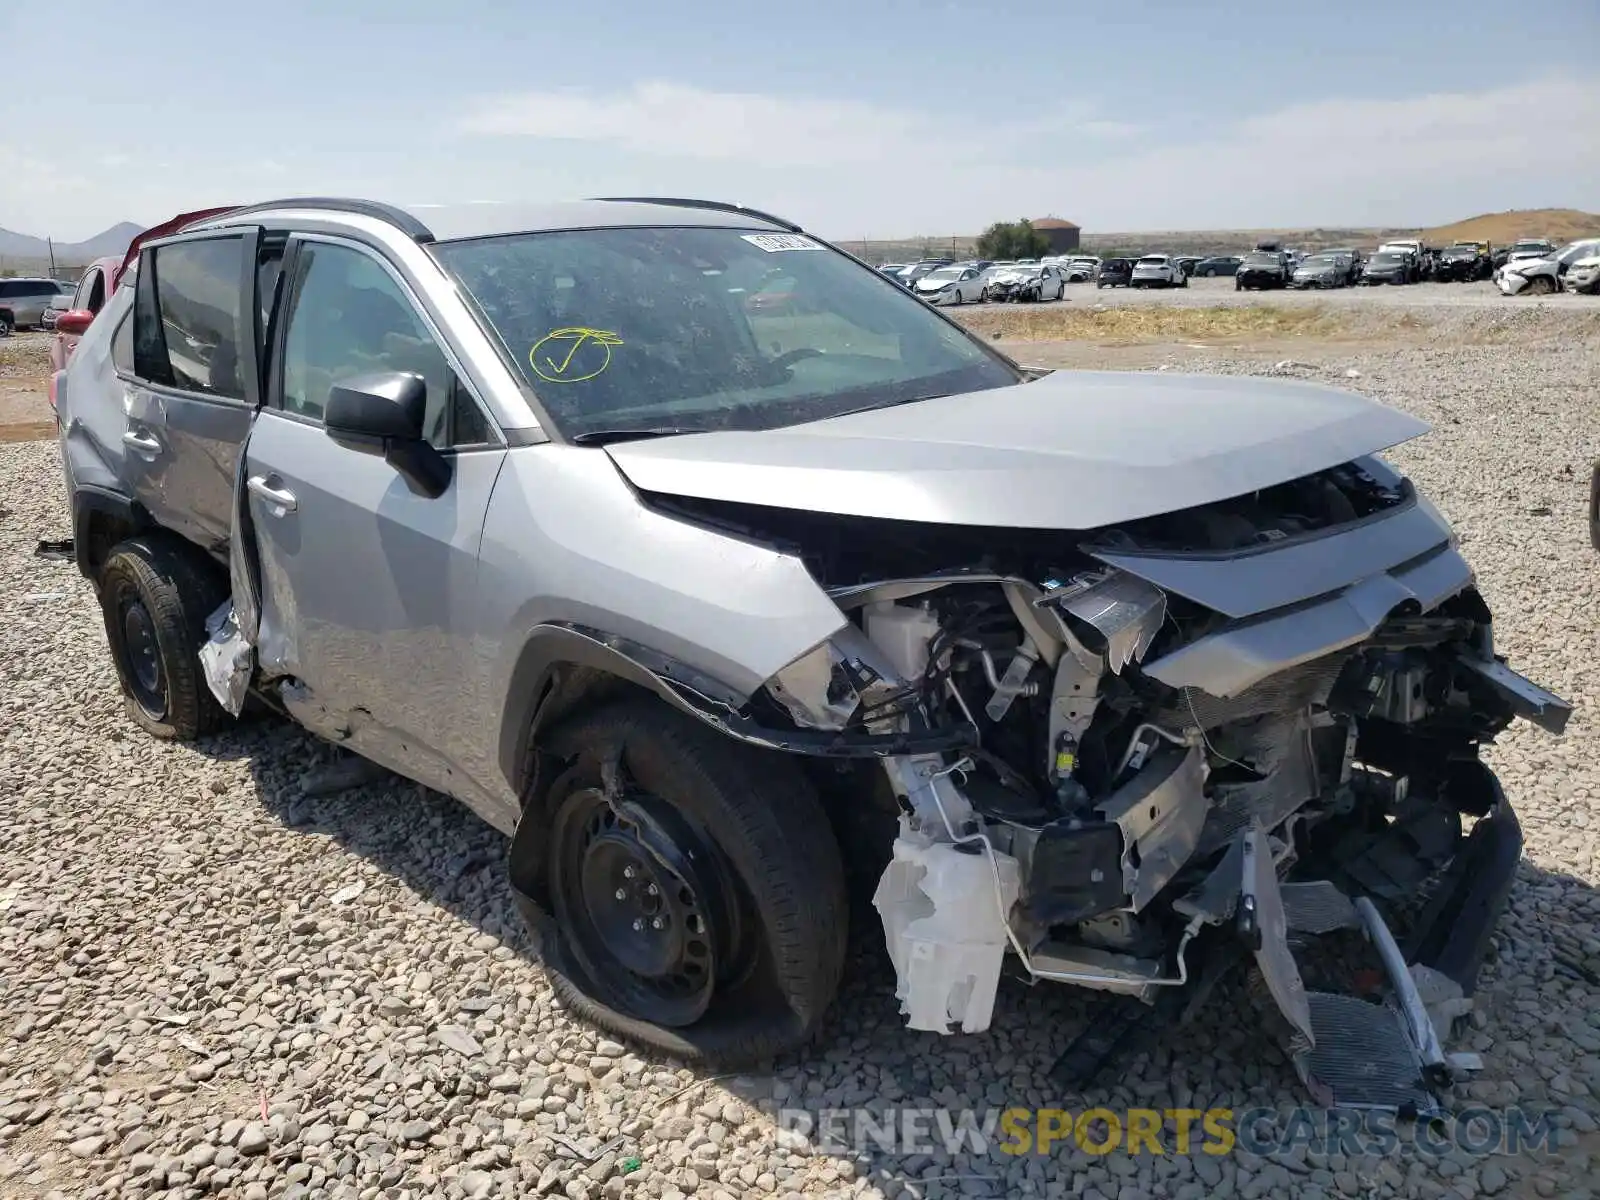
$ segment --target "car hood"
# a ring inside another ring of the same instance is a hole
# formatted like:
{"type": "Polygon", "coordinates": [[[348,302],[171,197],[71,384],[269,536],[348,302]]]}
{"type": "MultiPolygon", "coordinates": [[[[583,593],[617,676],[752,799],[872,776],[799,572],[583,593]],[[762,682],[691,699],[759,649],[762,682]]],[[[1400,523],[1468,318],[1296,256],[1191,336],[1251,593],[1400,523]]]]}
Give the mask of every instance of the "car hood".
{"type": "Polygon", "coordinates": [[[1295,381],[1124,372],[1057,372],[1029,383],[911,403],[766,431],[719,431],[620,443],[605,448],[630,483],[646,492],[876,518],[982,526],[1086,530],[1241,495],[1393,446],[1429,430],[1424,422],[1351,393],[1295,381]]]}

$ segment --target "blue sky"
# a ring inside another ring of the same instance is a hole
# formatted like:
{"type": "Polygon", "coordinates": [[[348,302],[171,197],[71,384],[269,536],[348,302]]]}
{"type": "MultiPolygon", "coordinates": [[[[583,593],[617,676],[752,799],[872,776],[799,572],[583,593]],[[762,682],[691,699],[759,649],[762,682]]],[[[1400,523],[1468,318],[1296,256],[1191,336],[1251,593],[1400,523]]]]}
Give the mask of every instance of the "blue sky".
{"type": "Polygon", "coordinates": [[[1058,214],[1100,231],[1437,222],[1513,206],[1600,208],[1600,4],[1593,0],[1305,3],[1021,0],[813,0],[800,6],[699,0],[540,2],[411,0],[283,0],[249,5],[183,0],[71,0],[69,7],[0,4],[0,68],[11,117],[0,129],[0,228],[76,241],[122,218],[148,223],[203,205],[321,192],[423,202],[642,194],[709,195],[772,209],[838,239],[971,232],[994,219],[1058,214]]]}

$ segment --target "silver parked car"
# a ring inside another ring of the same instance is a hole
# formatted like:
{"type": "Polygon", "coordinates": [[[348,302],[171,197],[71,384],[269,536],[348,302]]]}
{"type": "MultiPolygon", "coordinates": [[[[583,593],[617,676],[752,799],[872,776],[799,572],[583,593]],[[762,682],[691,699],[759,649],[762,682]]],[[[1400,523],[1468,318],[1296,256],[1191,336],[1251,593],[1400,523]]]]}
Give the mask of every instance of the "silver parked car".
{"type": "Polygon", "coordinates": [[[7,336],[15,329],[41,326],[50,303],[59,296],[72,294],[75,285],[48,278],[0,278],[0,337],[7,336]]]}
{"type": "Polygon", "coordinates": [[[982,272],[974,266],[955,265],[936,269],[917,279],[913,285],[914,293],[934,304],[957,304],[977,302],[983,299],[984,285],[981,278],[982,272]]]}
{"type": "Polygon", "coordinates": [[[868,879],[907,1022],[944,1035],[988,1026],[1002,970],[1148,1002],[1161,1018],[1237,963],[1258,973],[1302,1075],[1320,1101],[1426,1109],[1457,1068],[1423,999],[1468,996],[1520,857],[1519,823],[1479,750],[1519,716],[1560,732],[1570,710],[1496,656],[1491,616],[1443,518],[1378,452],[1426,431],[1420,421],[1346,392],[1271,379],[1024,370],[875,272],[779,218],[715,202],[668,200],[398,209],[363,201],[291,200],[221,213],[151,242],[72,356],[61,392],[61,444],[80,568],[94,583],[131,718],[159,737],[198,737],[222,726],[249,693],[327,739],[462,801],[509,837],[510,880],[558,995],[591,1022],[686,1060],[750,1061],[801,1044],[817,1029],[841,979],[850,877],[868,879]],[[1364,929],[1388,984],[1380,1005],[1311,986],[1296,961],[1315,934],[1364,929]],[[1402,952],[1389,923],[1425,894],[1402,952]]]}

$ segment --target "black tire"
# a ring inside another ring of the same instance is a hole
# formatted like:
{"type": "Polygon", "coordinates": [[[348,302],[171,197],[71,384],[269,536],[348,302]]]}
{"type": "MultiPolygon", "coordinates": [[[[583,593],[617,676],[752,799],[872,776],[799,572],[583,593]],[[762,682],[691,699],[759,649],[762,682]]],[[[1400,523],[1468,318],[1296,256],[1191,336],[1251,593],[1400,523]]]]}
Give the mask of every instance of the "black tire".
{"type": "Polygon", "coordinates": [[[6,312],[0,312],[0,338],[5,338],[11,336],[15,328],[14,322],[10,313],[6,312]]]}
{"type": "Polygon", "coordinates": [[[158,533],[134,538],[112,547],[99,573],[97,587],[110,650],[131,719],[152,735],[168,740],[191,740],[216,730],[229,719],[206,684],[197,652],[206,640],[205,620],[229,595],[223,572],[200,549],[172,535],[158,533]]]}
{"type": "Polygon", "coordinates": [[[547,759],[565,765],[524,813],[544,837],[512,846],[531,846],[511,870],[555,995],[584,1021],[684,1061],[732,1066],[758,1062],[800,1047],[814,1035],[840,984],[848,931],[848,902],[841,857],[822,804],[794,760],[740,743],[652,697],[612,703],[572,718],[540,739],[541,776],[547,759]],[[617,808],[604,800],[606,763],[616,763],[617,808]],[[634,863],[629,883],[611,893],[618,861],[634,863]],[[658,936],[636,922],[653,911],[665,921],[658,936]],[[674,943],[679,984],[663,981],[674,943]],[[664,965],[659,973],[637,971],[629,959],[664,965]],[[671,985],[691,990],[688,998],[668,991],[671,985]]]}

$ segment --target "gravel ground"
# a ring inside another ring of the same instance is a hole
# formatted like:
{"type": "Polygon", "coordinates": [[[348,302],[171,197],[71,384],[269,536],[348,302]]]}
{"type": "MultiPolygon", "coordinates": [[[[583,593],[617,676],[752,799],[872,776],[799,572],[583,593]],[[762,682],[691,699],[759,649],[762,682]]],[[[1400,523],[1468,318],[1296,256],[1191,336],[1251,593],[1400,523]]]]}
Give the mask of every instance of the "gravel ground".
{"type": "Polygon", "coordinates": [[[506,900],[502,839],[454,803],[402,783],[307,800],[298,781],[326,752],[292,727],[264,720],[194,748],[153,742],[121,715],[95,602],[71,567],[34,558],[34,541],[68,533],[53,443],[0,446],[0,1197],[246,1196],[297,1197],[802,1195],[1175,1197],[1590,1196],[1600,1162],[1600,896],[1600,733],[1596,727],[1600,571],[1582,520],[1589,462],[1600,455],[1600,347],[1568,339],[1550,345],[1329,351],[1287,364],[1202,360],[1200,369],[1292,374],[1352,386],[1433,420],[1436,432],[1395,455],[1455,522],[1502,624],[1500,644],[1518,666],[1578,704],[1564,740],[1518,725],[1491,754],[1526,824],[1527,856],[1463,1047],[1486,1062],[1464,1099],[1550,1111],[1558,1129],[1555,1155],[1350,1157],[1298,1149],[1280,1157],[1088,1155],[1063,1143],[1052,1158],[875,1152],[855,1159],[773,1134],[777,1107],[1073,1105],[1275,1108],[1304,1102],[1290,1067],[1239,1012],[1243,993],[1224,990],[1195,1026],[1166,1034],[1122,1064],[1112,1085],[1064,1098],[1045,1072],[1091,1010],[1070,988],[1004,986],[990,1033],[949,1040],[902,1030],[876,929],[862,930],[842,999],[817,1046],[766,1074],[711,1078],[641,1057],[575,1023],[557,1007],[506,900]],[[574,1158],[560,1138],[597,1158],[574,1158]]]}

